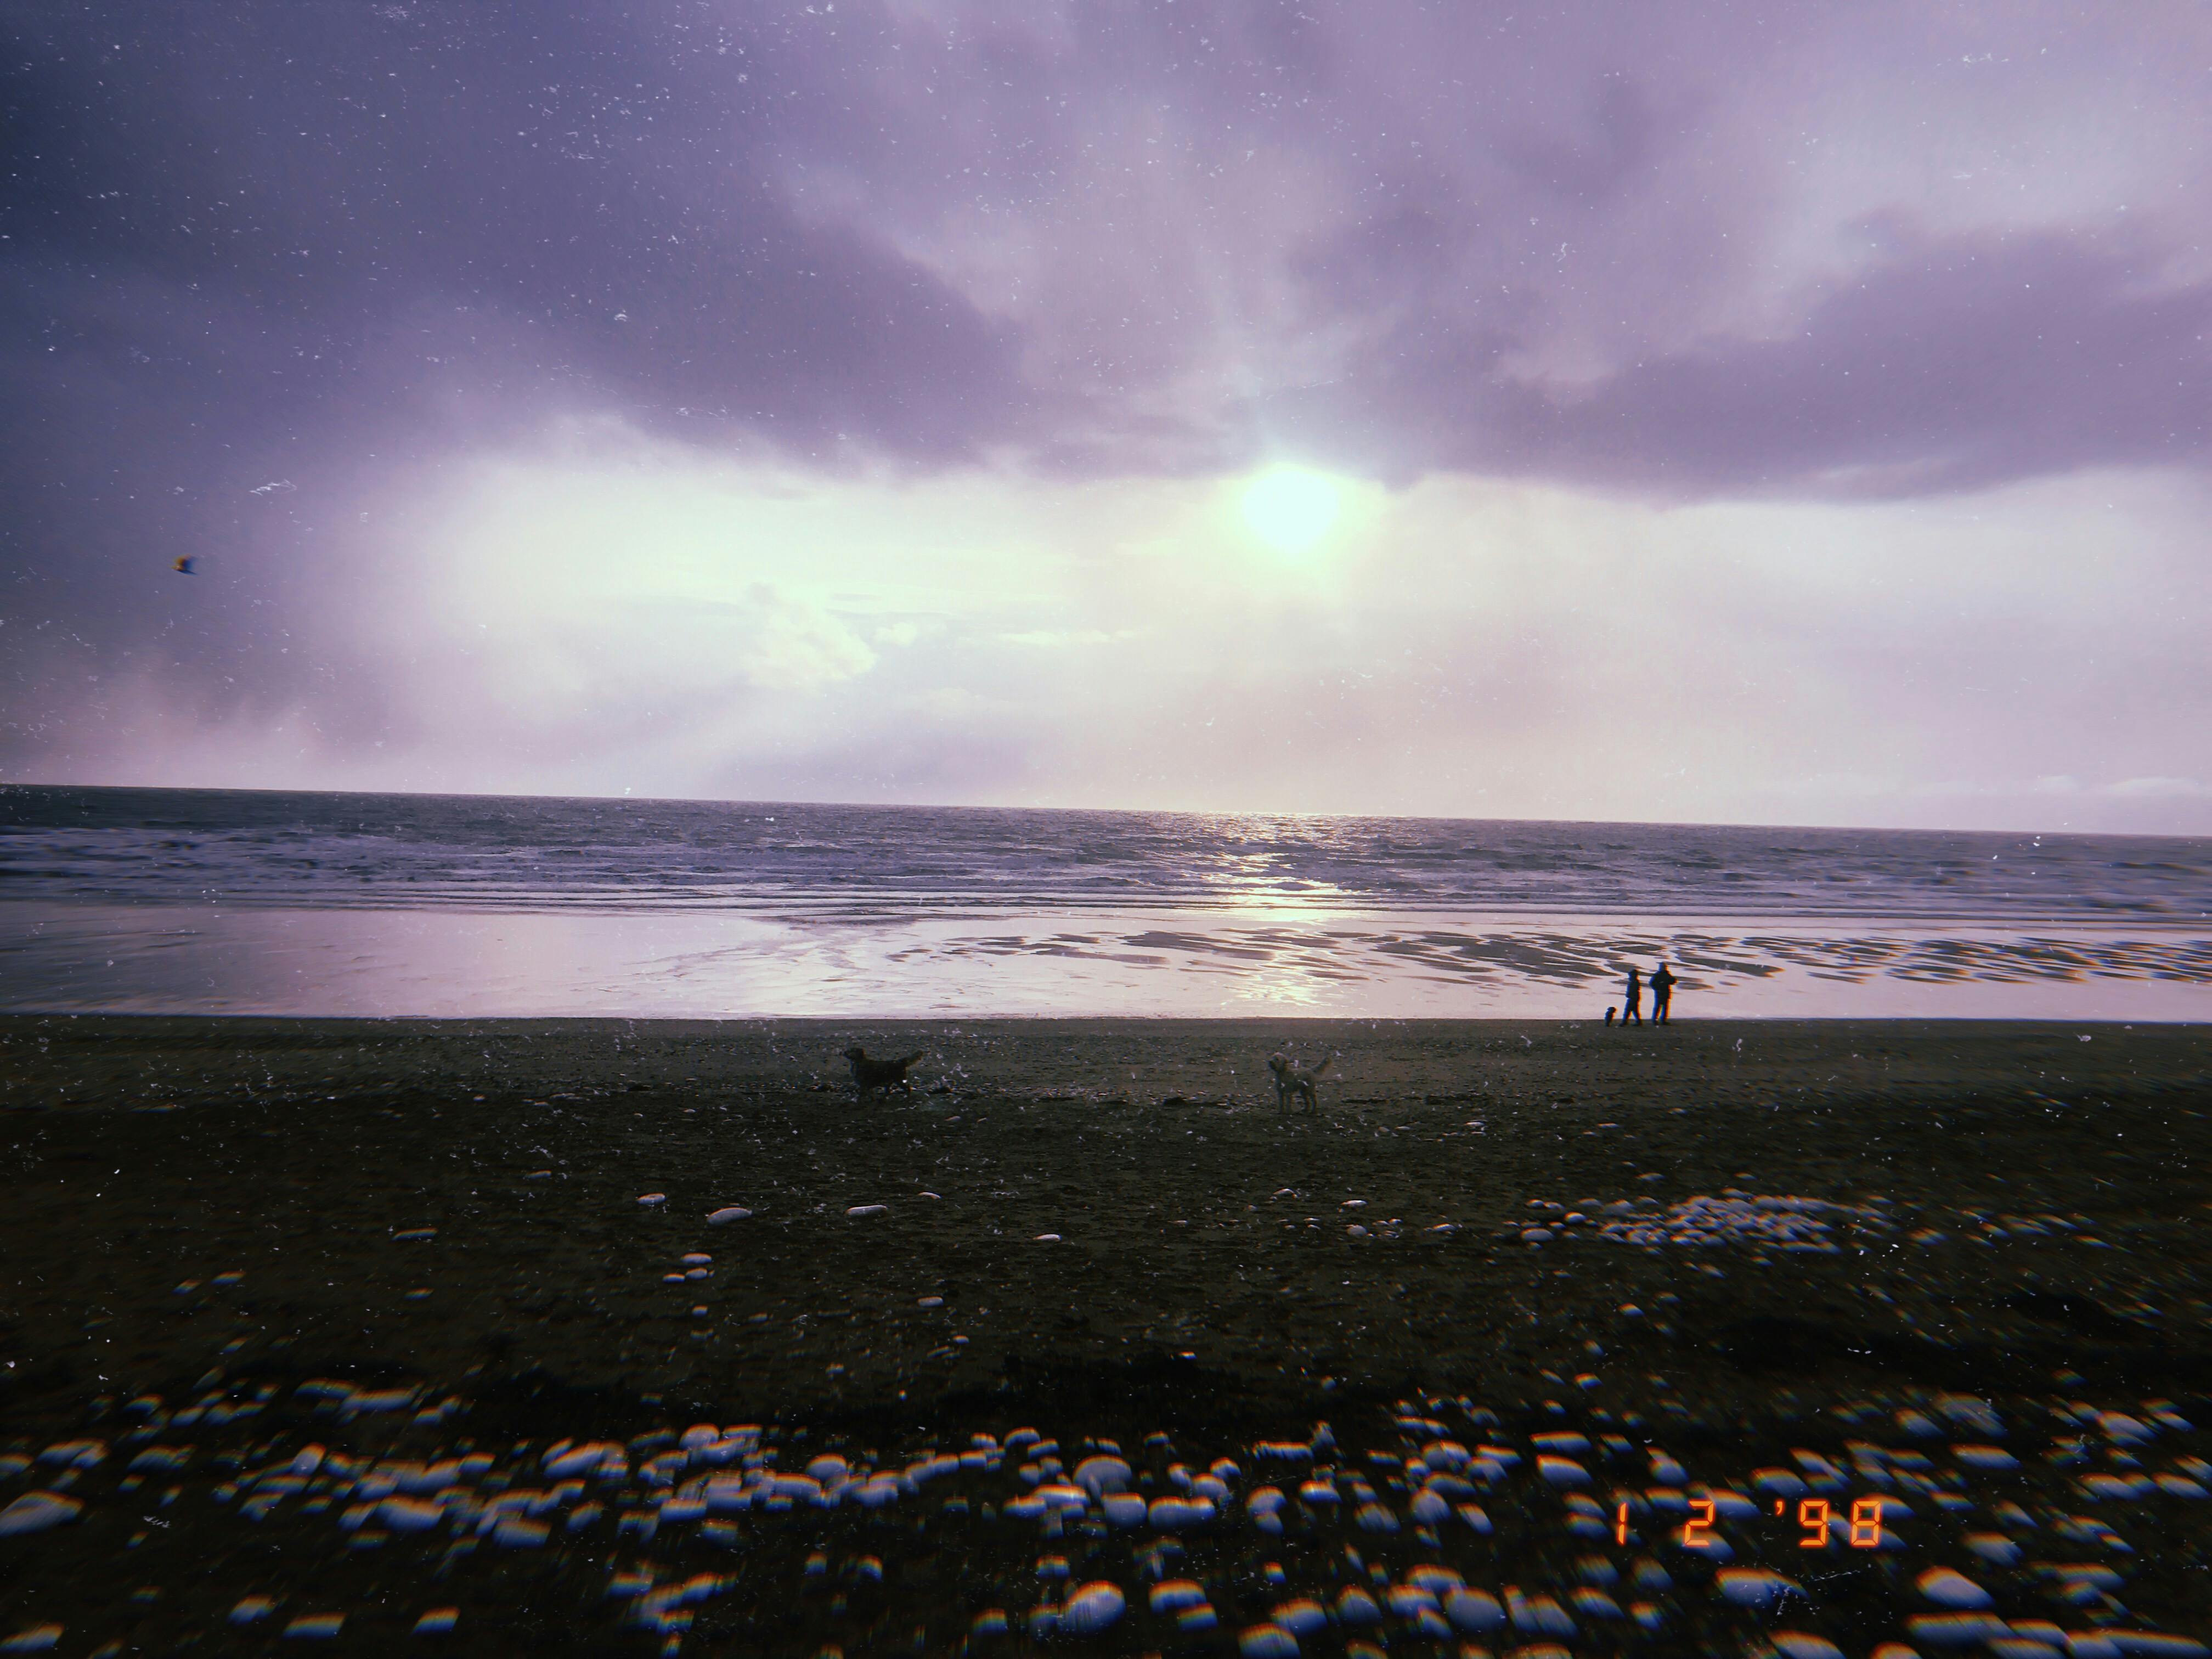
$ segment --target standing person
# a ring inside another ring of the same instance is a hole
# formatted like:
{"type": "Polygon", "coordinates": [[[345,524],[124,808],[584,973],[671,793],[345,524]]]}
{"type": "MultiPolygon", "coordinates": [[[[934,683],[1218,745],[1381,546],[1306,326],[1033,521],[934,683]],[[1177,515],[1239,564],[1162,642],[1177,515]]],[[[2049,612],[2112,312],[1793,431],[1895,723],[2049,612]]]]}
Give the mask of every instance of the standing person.
{"type": "Polygon", "coordinates": [[[1626,1000],[1621,1018],[1622,1024],[1644,1023],[1640,1009],[1642,989],[1642,981],[1639,970],[1632,965],[1628,971],[1626,987],[1626,1000]]]}
{"type": "Polygon", "coordinates": [[[1663,960],[1650,976],[1650,983],[1653,996],[1652,1018],[1655,1024],[1669,1023],[1671,993],[1677,978],[1663,960]]]}

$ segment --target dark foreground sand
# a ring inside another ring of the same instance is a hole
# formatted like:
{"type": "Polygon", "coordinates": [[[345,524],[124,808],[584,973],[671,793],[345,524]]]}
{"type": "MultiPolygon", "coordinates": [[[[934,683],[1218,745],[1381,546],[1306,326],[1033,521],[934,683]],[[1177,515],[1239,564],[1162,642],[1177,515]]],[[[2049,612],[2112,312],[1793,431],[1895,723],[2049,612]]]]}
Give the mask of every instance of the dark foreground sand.
{"type": "MultiPolygon", "coordinates": [[[[1619,1435],[1589,1458],[1607,1485],[1661,1439],[1696,1478],[1741,1486],[1754,1468],[1855,1437],[1909,1449],[1897,1413],[1924,1407],[1941,1438],[1996,1437],[1967,1405],[1992,1401],[2034,1479],[2134,1478],[2074,1405],[2131,1413],[2160,1438],[2152,1475],[2212,1438],[2149,1419],[2205,1420],[2212,1032],[2196,1027],[1733,1023],[1612,1032],[1590,1024],[931,1021],[870,1028],[813,1023],[428,1023],[15,1018],[0,1022],[0,1454],[88,1437],[106,1460],[8,1468],[0,1505],[34,1487],[86,1505],[69,1526],[0,1538],[0,1631],[59,1621],[57,1651],[261,1651],[295,1613],[349,1615],[337,1645],[362,1652],[405,1641],[417,1612],[458,1604],[472,1651],[952,1651],[965,1642],[1025,1642],[1020,1617],[1065,1587],[1036,1573],[1030,1523],[1000,1520],[969,1544],[903,1516],[866,1557],[829,1548],[854,1508],[734,1521],[711,1541],[616,1538],[649,1488],[607,1492],[605,1521],[458,1567],[380,1512],[348,1528],[328,1471],[257,1527],[209,1492],[313,1440],[337,1453],[427,1460],[496,1453],[495,1484],[539,1479],[542,1448],[741,1422],[787,1437],[784,1468],[833,1443],[883,1462],[1030,1424],[1063,1441],[1071,1470],[1085,1437],[1177,1458],[1237,1457],[1330,1423],[1345,1467],[1547,1427],[1619,1435]],[[1596,1224],[1702,1194],[1795,1195],[1854,1206],[1822,1213],[1834,1251],[1606,1242],[1596,1224]],[[684,1549],[725,1553],[688,1632],[605,1599],[639,1559],[662,1582],[707,1569],[684,1549]],[[1318,1110],[1278,1111],[1262,1068],[1276,1047],[1334,1052],[1318,1110]],[[913,1096],[855,1100],[837,1053],[924,1051],[913,1096]],[[311,1379],[402,1393],[408,1410],[318,1409],[311,1379]],[[188,1401],[258,1404],[249,1421],[170,1426],[188,1401]],[[226,1616],[249,1590],[280,1603],[252,1625],[226,1616]],[[1016,1631],[972,1634],[979,1609],[1003,1607],[1016,1631]],[[2045,1454],[2089,1424],[2081,1467],[2045,1454]],[[169,1448],[167,1466],[129,1473],[134,1446],[169,1448]]],[[[1200,1543],[1218,1555],[1218,1630],[1185,1632],[1142,1604],[1146,1568],[1095,1515],[1052,1546],[1076,1578],[1118,1575],[1133,1605],[1099,1650],[1236,1650],[1236,1633],[1291,1592],[1327,1595],[1413,1557],[1421,1530],[1200,1543]]],[[[1861,1652],[1933,1607],[1911,1588],[1929,1562],[1972,1567],[2001,1595],[2079,1584],[1960,1553],[2008,1522],[1943,1502],[1895,1553],[1846,1558],[1834,1585],[1782,1621],[1861,1652]]],[[[2126,1600],[2095,1587],[2045,1610],[2076,1634],[2122,1625],[2185,1632],[2212,1598],[2201,1502],[2160,1489],[2126,1561],[2126,1600]]],[[[1718,1595],[1706,1562],[1640,1592],[1644,1625],[1583,1609],[1570,1646],[1686,1652],[1755,1647],[1778,1616],[1718,1595]]],[[[1446,1526],[1428,1559],[1528,1584],[1594,1558],[1555,1501],[1496,1534],[1446,1526]]],[[[1404,1622],[1309,1634],[1307,1653],[1431,1639],[1404,1622]]],[[[960,1526],[1022,1488],[994,1468],[960,1526]]],[[[1550,1638],[1538,1617],[1482,1639],[1498,1650],[1550,1638]]],[[[2101,1560],[2093,1540],[2021,1544],[2101,1560]]]]}

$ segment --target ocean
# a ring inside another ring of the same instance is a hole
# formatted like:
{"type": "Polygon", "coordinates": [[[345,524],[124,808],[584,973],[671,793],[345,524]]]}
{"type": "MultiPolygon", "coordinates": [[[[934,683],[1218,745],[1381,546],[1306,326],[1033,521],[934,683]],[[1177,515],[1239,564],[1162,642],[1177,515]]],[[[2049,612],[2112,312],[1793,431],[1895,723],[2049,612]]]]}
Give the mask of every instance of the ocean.
{"type": "Polygon", "coordinates": [[[0,791],[0,1009],[313,1015],[981,1017],[994,1015],[1600,1018],[1628,965],[1672,964],[1681,1018],[1856,1015],[2177,1020],[2212,1014],[2212,839],[1419,819],[9,786],[0,791]]]}

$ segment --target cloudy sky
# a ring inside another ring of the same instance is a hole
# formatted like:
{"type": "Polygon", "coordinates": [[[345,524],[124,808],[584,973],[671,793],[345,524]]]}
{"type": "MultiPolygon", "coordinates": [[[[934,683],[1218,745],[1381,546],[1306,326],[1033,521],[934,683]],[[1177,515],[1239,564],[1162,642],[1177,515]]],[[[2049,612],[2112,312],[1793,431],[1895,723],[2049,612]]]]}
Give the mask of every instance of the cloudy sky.
{"type": "Polygon", "coordinates": [[[1487,0],[631,0],[628,6],[0,3],[0,776],[6,780],[2212,832],[2212,13],[2199,4],[1490,4],[1487,0]]]}

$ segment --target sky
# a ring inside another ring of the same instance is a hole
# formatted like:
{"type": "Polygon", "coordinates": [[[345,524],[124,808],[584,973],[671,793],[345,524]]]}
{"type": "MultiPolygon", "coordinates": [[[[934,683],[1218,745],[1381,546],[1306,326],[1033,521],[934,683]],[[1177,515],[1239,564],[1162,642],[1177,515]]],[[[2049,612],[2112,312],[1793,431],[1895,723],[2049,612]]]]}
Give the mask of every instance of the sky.
{"type": "Polygon", "coordinates": [[[324,3],[0,7],[0,781],[2212,834],[2212,11],[2198,4],[1414,3],[1414,0],[633,0],[624,7],[324,3]]]}

